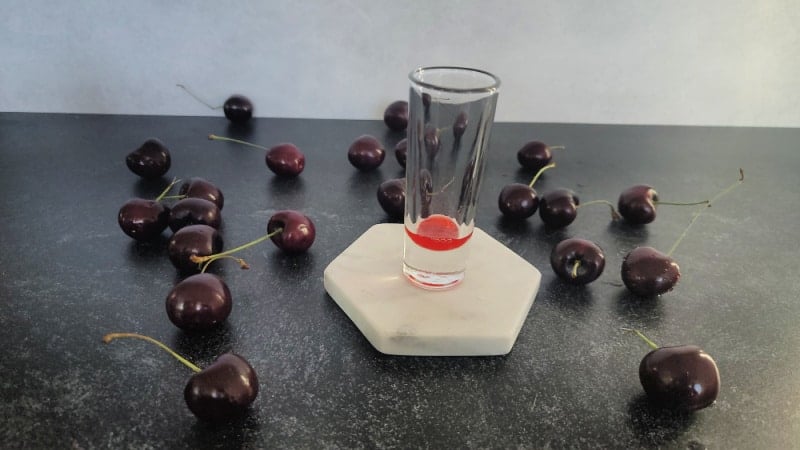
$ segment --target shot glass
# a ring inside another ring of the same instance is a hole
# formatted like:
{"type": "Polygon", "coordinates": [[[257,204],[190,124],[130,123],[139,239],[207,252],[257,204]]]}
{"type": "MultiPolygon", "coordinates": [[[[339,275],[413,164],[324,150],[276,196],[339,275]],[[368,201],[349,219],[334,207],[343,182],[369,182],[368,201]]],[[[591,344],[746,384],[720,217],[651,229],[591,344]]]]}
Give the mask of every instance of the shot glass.
{"type": "Polygon", "coordinates": [[[438,290],[454,287],[464,279],[470,239],[473,233],[476,207],[496,105],[500,81],[496,76],[481,70],[457,67],[426,67],[410,72],[409,117],[407,132],[406,191],[403,267],[404,275],[414,284],[425,289],[438,290]]]}

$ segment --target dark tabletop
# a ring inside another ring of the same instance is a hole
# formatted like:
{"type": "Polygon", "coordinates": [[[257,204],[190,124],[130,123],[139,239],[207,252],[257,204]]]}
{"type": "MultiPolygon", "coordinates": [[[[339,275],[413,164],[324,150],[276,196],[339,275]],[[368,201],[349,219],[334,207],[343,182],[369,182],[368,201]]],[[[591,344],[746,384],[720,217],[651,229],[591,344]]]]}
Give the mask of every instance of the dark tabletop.
{"type": "Polygon", "coordinates": [[[377,353],[324,290],[321,276],[326,265],[372,224],[389,221],[375,199],[378,183],[403,174],[391,151],[375,173],[359,173],[346,160],[347,147],[359,134],[375,134],[390,150],[403,135],[389,131],[381,121],[258,119],[245,128],[230,127],[224,118],[32,114],[0,113],[0,448],[200,448],[204,447],[397,448],[575,447],[782,448],[798,445],[800,434],[800,283],[796,274],[800,216],[800,129],[496,123],[477,218],[478,225],[543,272],[541,288],[510,355],[498,357],[396,357],[377,353]],[[263,235],[270,215],[280,209],[299,209],[314,220],[318,238],[307,254],[289,257],[269,242],[242,252],[250,271],[223,260],[212,271],[225,278],[234,298],[233,312],[222,328],[206,334],[186,334],[170,323],[165,312],[165,296],[180,278],[166,256],[165,243],[136,244],[117,225],[117,211],[129,197],[156,197],[172,177],[204,177],[221,187],[226,199],[221,232],[227,249],[263,235]],[[681,283],[658,299],[633,298],[621,284],[619,267],[626,252],[643,243],[666,251],[683,231],[696,207],[661,206],[654,223],[640,227],[611,222],[606,207],[585,208],[571,226],[559,231],[546,230],[537,215],[519,224],[501,220],[496,198],[504,184],[531,180],[516,162],[516,149],[532,138],[568,147],[554,155],[559,166],[545,174],[536,185],[538,192],[568,186],[586,200],[615,199],[625,187],[644,182],[655,187],[663,201],[706,200],[736,180],[741,166],[746,182],[702,214],[673,255],[682,269],[681,283]],[[144,341],[122,340],[103,345],[100,337],[111,331],[140,332],[162,340],[202,367],[231,349],[248,359],[259,375],[261,391],[248,416],[234,424],[212,427],[197,421],[183,402],[183,389],[192,371],[144,341]],[[654,408],[644,399],[637,366],[649,347],[622,327],[639,328],[660,345],[697,344],[714,357],[721,373],[721,390],[715,405],[688,416],[654,408]],[[592,239],[605,249],[608,264],[600,279],[583,288],[569,287],[556,278],[549,265],[549,250],[560,240],[572,236],[592,239]],[[266,169],[263,150],[207,140],[209,132],[267,145],[292,141],[306,153],[306,170],[296,179],[279,179],[266,169]],[[150,137],[159,137],[172,151],[172,168],[162,180],[142,181],[127,169],[124,156],[150,137]]]}

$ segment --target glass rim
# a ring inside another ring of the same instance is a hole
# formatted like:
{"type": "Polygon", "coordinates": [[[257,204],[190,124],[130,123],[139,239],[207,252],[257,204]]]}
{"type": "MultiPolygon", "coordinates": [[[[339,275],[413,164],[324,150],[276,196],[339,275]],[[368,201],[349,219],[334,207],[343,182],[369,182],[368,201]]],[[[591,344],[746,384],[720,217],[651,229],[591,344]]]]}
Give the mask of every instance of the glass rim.
{"type": "Polygon", "coordinates": [[[409,78],[411,82],[422,87],[446,92],[461,93],[490,93],[498,90],[501,83],[499,77],[487,71],[471,68],[456,66],[429,66],[427,67],[420,67],[409,73],[409,78]],[[468,88],[460,88],[445,86],[440,84],[423,81],[418,77],[426,71],[445,71],[458,71],[468,73],[477,73],[487,77],[492,81],[483,86],[468,88]]]}

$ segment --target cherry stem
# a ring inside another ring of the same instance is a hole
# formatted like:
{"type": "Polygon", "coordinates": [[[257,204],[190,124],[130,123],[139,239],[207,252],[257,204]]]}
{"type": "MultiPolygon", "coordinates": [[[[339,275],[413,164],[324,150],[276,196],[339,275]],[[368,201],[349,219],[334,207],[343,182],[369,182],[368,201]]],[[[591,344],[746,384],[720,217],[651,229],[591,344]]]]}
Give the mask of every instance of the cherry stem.
{"type": "Polygon", "coordinates": [[[666,256],[670,257],[685,237],[693,224],[694,224],[701,214],[715,202],[741,184],[744,180],[744,172],[740,167],[739,172],[740,175],[738,180],[717,194],[702,207],[697,210],[693,215],[689,223],[682,233],[666,254],[666,256]]]}
{"type": "Polygon", "coordinates": [[[535,175],[529,184],[529,187],[533,188],[533,186],[542,174],[543,172],[556,166],[556,163],[551,163],[541,168],[535,175]]]}
{"type": "MultiPolygon", "coordinates": [[[[280,233],[283,232],[283,228],[278,228],[273,231],[259,238],[229,250],[215,254],[205,256],[191,255],[190,260],[195,263],[200,264],[205,263],[202,267],[201,271],[204,272],[210,263],[218,259],[223,258],[230,257],[230,255],[237,252],[251,247],[271,238],[280,233]]],[[[231,258],[239,261],[242,268],[249,268],[245,262],[237,258],[231,258]]]]}
{"type": "Polygon", "coordinates": [[[179,182],[180,180],[176,178],[173,178],[173,179],[170,183],[160,194],[154,201],[158,202],[164,199],[168,192],[173,188],[175,184],[179,182]]]}
{"type": "Polygon", "coordinates": [[[182,84],[177,84],[175,85],[182,89],[186,92],[196,100],[207,107],[213,110],[217,110],[223,107],[222,105],[218,106],[213,106],[208,103],[202,99],[193,92],[188,88],[182,84]]]}
{"type": "Polygon", "coordinates": [[[659,205],[665,205],[684,206],[688,206],[706,204],[710,203],[710,200],[702,200],[704,201],[690,202],[677,202],[659,201],[655,201],[652,203],[659,205]]]}
{"type": "Polygon", "coordinates": [[[257,148],[264,150],[270,150],[266,147],[262,146],[248,142],[240,140],[227,137],[219,136],[213,134],[209,134],[208,139],[212,140],[229,142],[236,143],[257,148]]]}
{"type": "Polygon", "coordinates": [[[165,196],[160,198],[161,200],[170,199],[182,199],[187,198],[187,195],[174,195],[170,196],[165,196]]]}
{"type": "Polygon", "coordinates": [[[588,202],[577,205],[576,208],[580,208],[580,207],[589,205],[598,204],[606,204],[610,209],[612,220],[616,221],[621,219],[621,217],[617,211],[612,203],[606,200],[593,200],[588,202]]]}
{"type": "Polygon", "coordinates": [[[552,150],[564,150],[567,148],[563,145],[557,145],[555,146],[550,146],[548,147],[552,150]]]}
{"type": "Polygon", "coordinates": [[[647,344],[651,349],[655,350],[659,348],[657,344],[656,344],[650,339],[638,330],[637,329],[623,328],[622,329],[622,330],[635,333],[636,334],[647,343],[647,344]]]}
{"type": "Polygon", "coordinates": [[[570,275],[572,279],[573,279],[577,278],[578,274],[578,270],[581,264],[581,260],[576,260],[573,265],[570,275]]]}
{"type": "Polygon", "coordinates": [[[201,372],[200,368],[183,357],[161,342],[151,337],[135,333],[110,333],[105,335],[102,339],[105,344],[109,343],[115,339],[122,338],[134,338],[144,340],[154,344],[158,346],[169,353],[179,361],[195,372],[201,372]]]}

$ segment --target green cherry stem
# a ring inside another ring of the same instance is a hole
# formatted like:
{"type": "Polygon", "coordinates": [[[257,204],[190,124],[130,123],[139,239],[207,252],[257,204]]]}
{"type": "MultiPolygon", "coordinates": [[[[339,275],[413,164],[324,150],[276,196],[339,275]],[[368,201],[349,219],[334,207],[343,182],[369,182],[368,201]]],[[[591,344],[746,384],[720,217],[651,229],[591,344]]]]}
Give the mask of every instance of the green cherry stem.
{"type": "Polygon", "coordinates": [[[578,268],[579,270],[581,264],[580,260],[576,260],[573,265],[570,275],[572,279],[573,279],[577,278],[578,274],[578,268]]]}
{"type": "Polygon", "coordinates": [[[170,195],[172,196],[167,196],[161,197],[161,200],[172,199],[183,199],[188,197],[185,195],[170,195]]]}
{"type": "Polygon", "coordinates": [[[180,180],[176,178],[173,178],[173,179],[170,183],[160,194],[154,201],[158,202],[168,197],[166,197],[166,196],[169,192],[180,180]]]}
{"type": "Polygon", "coordinates": [[[270,150],[266,147],[262,146],[245,141],[240,140],[227,137],[219,136],[213,134],[209,134],[208,137],[209,140],[222,141],[235,143],[252,147],[264,150],[270,150]]]}
{"type": "Polygon", "coordinates": [[[576,205],[576,208],[579,208],[585,206],[596,204],[606,204],[610,209],[612,220],[616,221],[621,219],[621,217],[617,211],[612,203],[606,200],[593,200],[588,202],[576,205]]]}
{"type": "Polygon", "coordinates": [[[207,107],[213,110],[217,110],[222,108],[223,106],[222,105],[218,106],[213,106],[208,103],[202,99],[193,92],[183,84],[176,84],[176,86],[182,89],[186,92],[196,100],[207,107]]]}
{"type": "Polygon", "coordinates": [[[199,367],[189,361],[161,342],[151,337],[135,333],[109,333],[102,337],[103,342],[107,344],[116,339],[121,338],[134,338],[144,340],[156,345],[164,350],[195,372],[200,372],[201,370],[199,367]]]}
{"type": "Polygon", "coordinates": [[[716,194],[712,199],[708,200],[706,204],[697,210],[693,215],[689,223],[682,233],[666,254],[666,256],[671,256],[678,246],[686,236],[689,230],[692,226],[706,209],[712,206],[712,204],[744,182],[744,172],[740,167],[739,172],[739,179],[725,189],[716,194]]]}
{"type": "Polygon", "coordinates": [[[531,181],[528,186],[532,188],[533,186],[542,174],[544,172],[549,169],[556,167],[556,163],[551,163],[541,168],[535,175],[531,181]]]}
{"type": "Polygon", "coordinates": [[[623,328],[622,329],[622,330],[635,333],[637,335],[643,340],[644,340],[651,349],[655,350],[659,348],[658,345],[638,330],[637,329],[623,328]]]}
{"type": "Polygon", "coordinates": [[[653,203],[658,205],[662,205],[685,206],[690,206],[694,205],[709,204],[711,200],[701,200],[703,201],[691,202],[678,202],[658,201],[654,201],[653,203]]]}
{"type": "Polygon", "coordinates": [[[284,228],[278,228],[273,231],[259,238],[226,251],[215,254],[205,256],[191,255],[190,260],[195,263],[200,264],[206,263],[201,267],[201,272],[205,272],[206,269],[212,262],[222,258],[229,258],[238,260],[243,269],[249,268],[245,262],[238,258],[234,258],[230,256],[234,253],[246,249],[269,239],[282,232],[284,228]]]}

